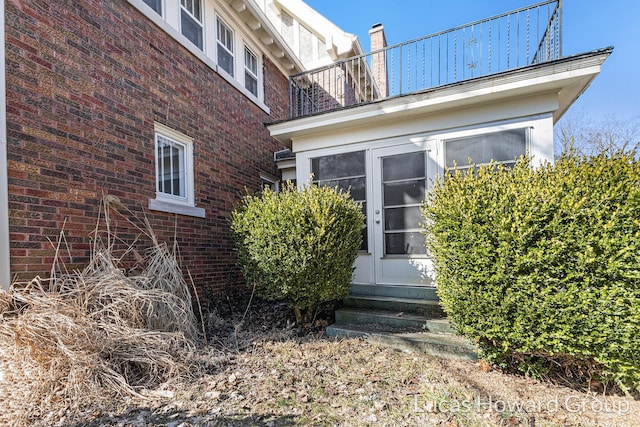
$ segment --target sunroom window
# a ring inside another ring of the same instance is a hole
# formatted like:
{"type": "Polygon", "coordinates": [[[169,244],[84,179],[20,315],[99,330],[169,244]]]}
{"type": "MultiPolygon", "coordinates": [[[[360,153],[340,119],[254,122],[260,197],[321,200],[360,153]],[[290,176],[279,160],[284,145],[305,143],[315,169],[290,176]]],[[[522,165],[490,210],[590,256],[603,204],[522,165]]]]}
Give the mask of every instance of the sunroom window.
{"type": "MultiPolygon", "coordinates": [[[[319,185],[324,185],[350,191],[351,198],[361,205],[363,213],[366,215],[366,182],[365,151],[358,151],[315,158],[311,160],[311,166],[314,182],[319,185]]],[[[366,226],[363,226],[361,251],[366,251],[368,247],[367,231],[366,226]]]]}
{"type": "Polygon", "coordinates": [[[234,76],[234,36],[232,31],[218,16],[217,21],[217,53],[218,65],[231,76],[234,76]]]}
{"type": "Polygon", "coordinates": [[[521,128],[481,134],[467,137],[445,140],[445,159],[446,167],[450,169],[456,168],[463,171],[474,167],[478,167],[491,162],[509,167],[513,166],[519,157],[526,154],[528,128],[521,128]]]}
{"type": "Polygon", "coordinates": [[[203,30],[202,7],[201,0],[181,0],[181,30],[182,34],[201,50],[203,49],[203,30]]]}

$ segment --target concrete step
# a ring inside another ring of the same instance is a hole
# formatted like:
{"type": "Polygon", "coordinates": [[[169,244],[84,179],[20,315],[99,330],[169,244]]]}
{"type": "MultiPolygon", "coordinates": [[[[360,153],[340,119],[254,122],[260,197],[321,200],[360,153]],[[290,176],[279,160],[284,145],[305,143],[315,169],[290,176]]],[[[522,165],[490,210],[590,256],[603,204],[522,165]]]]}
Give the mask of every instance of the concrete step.
{"type": "Polygon", "coordinates": [[[438,300],[437,294],[436,292],[437,288],[432,286],[414,286],[392,285],[366,285],[352,284],[349,293],[352,295],[361,295],[380,296],[400,298],[430,300],[438,300]]]}
{"type": "Polygon", "coordinates": [[[438,300],[428,300],[407,298],[403,298],[369,295],[350,295],[343,300],[343,307],[348,308],[379,310],[393,311],[397,313],[414,314],[432,317],[443,317],[443,312],[438,300]]]}
{"type": "Polygon", "coordinates": [[[373,325],[401,330],[423,331],[426,327],[427,317],[408,313],[390,311],[386,310],[373,310],[349,308],[336,309],[335,316],[336,323],[352,325],[373,325]]]}
{"type": "Polygon", "coordinates": [[[394,348],[409,351],[415,351],[440,357],[454,359],[477,360],[477,348],[467,340],[461,337],[451,334],[445,333],[423,332],[397,332],[366,327],[341,324],[336,323],[329,326],[326,330],[327,335],[331,337],[345,337],[352,338],[359,337],[394,348]]]}
{"type": "Polygon", "coordinates": [[[386,310],[356,309],[354,308],[343,308],[336,310],[335,315],[336,323],[350,325],[358,325],[379,327],[383,327],[396,330],[411,331],[418,331],[439,332],[454,333],[447,320],[439,317],[431,317],[409,313],[397,312],[386,310]]]}
{"type": "Polygon", "coordinates": [[[447,318],[432,318],[427,321],[427,329],[429,332],[442,333],[446,333],[455,335],[456,333],[455,329],[451,326],[447,318]]]}

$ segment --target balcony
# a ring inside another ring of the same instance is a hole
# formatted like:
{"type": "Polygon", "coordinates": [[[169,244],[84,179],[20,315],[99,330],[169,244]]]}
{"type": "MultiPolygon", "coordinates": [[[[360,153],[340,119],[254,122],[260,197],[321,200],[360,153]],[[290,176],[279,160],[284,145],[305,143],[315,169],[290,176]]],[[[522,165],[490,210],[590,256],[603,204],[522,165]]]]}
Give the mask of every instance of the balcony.
{"type": "Polygon", "coordinates": [[[562,21],[562,0],[551,0],[395,45],[337,62],[329,66],[290,76],[290,119],[314,115],[425,91],[555,60],[562,57],[561,29],[562,21]]]}

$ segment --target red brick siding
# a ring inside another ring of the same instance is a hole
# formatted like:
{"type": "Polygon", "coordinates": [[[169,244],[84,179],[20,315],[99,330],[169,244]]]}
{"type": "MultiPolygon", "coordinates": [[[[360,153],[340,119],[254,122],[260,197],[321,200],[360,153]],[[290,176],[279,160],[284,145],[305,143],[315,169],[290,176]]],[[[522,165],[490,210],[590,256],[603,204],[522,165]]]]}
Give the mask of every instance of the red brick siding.
{"type": "MultiPolygon", "coordinates": [[[[23,280],[48,273],[55,252],[48,240],[56,241],[63,226],[72,257],[62,256],[69,268],[87,263],[90,247],[89,235],[95,226],[103,193],[115,195],[132,211],[139,213],[155,195],[154,154],[154,120],[194,138],[195,205],[206,209],[206,219],[147,211],[147,215],[160,239],[171,241],[176,230],[181,255],[203,296],[231,290],[240,282],[228,222],[230,213],[246,188],[258,190],[260,171],[276,175],[272,153],[282,147],[270,136],[263,123],[285,117],[288,107],[287,80],[270,61],[264,59],[265,103],[273,110],[270,116],[126,2],[89,0],[85,1],[36,1],[6,2],[8,164],[10,203],[11,272],[23,280]]],[[[137,233],[118,220],[119,237],[133,238],[137,233]]]]}

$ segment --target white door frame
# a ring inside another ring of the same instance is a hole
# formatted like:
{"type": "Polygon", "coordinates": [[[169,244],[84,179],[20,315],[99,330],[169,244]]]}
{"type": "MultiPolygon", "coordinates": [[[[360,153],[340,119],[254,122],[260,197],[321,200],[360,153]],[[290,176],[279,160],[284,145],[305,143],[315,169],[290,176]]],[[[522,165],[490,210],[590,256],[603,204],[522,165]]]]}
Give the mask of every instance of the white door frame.
{"type": "Polygon", "coordinates": [[[385,228],[382,171],[382,158],[418,152],[426,152],[425,176],[426,180],[425,197],[433,180],[440,169],[438,159],[437,141],[435,138],[409,143],[372,149],[370,191],[372,208],[370,209],[369,226],[372,230],[371,251],[373,255],[374,273],[374,284],[379,285],[406,285],[415,286],[434,285],[433,269],[431,261],[427,255],[391,255],[385,256],[385,228]]]}

